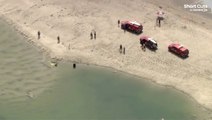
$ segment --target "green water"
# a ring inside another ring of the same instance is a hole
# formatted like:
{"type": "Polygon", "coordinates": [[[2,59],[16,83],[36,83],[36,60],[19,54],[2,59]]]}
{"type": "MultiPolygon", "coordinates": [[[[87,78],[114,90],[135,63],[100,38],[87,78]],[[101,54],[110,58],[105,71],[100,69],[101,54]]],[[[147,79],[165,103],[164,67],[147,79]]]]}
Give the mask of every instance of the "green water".
{"type": "Polygon", "coordinates": [[[209,119],[209,112],[201,107],[187,96],[173,89],[159,86],[144,80],[109,69],[91,66],[78,65],[76,70],[73,70],[71,66],[67,63],[60,63],[58,68],[50,68],[46,59],[34,48],[25,42],[23,38],[21,37],[7,25],[4,22],[0,21],[0,69],[1,67],[0,74],[0,120],[161,120],[161,118],[165,118],[165,120],[198,120],[209,119]],[[26,92],[32,92],[36,95],[33,99],[26,96],[26,92]]]}

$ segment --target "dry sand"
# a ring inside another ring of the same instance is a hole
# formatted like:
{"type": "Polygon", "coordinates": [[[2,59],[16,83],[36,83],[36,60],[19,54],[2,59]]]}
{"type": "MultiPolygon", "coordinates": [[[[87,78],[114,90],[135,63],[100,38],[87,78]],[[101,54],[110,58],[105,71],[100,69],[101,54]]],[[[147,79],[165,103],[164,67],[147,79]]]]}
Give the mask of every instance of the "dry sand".
{"type": "Polygon", "coordinates": [[[32,43],[32,41],[49,52],[51,56],[81,63],[93,64],[97,65],[110,67],[129,73],[147,78],[159,84],[174,87],[190,95],[201,104],[206,107],[212,109],[212,36],[211,32],[212,24],[210,17],[206,18],[197,14],[192,14],[173,4],[171,0],[163,0],[163,4],[157,0],[38,0],[0,0],[0,14],[18,30],[26,36],[32,43]],[[139,42],[139,36],[126,32],[125,34],[117,25],[117,19],[124,20],[136,20],[140,22],[144,25],[144,34],[154,37],[159,42],[159,50],[156,52],[149,51],[143,52],[140,47],[139,42]],[[168,52],[167,47],[171,42],[178,42],[183,44],[190,49],[190,57],[184,60],[168,52]],[[160,4],[166,13],[166,19],[162,24],[162,28],[155,27],[156,12],[160,4]],[[118,51],[120,43],[126,48],[126,55],[120,55],[118,51]],[[97,31],[97,40],[90,40],[90,32],[93,30],[97,31]],[[37,41],[37,30],[41,31],[41,39],[37,41]],[[57,44],[57,36],[60,36],[62,44],[57,44]],[[70,50],[67,49],[70,43],[70,50]]]}

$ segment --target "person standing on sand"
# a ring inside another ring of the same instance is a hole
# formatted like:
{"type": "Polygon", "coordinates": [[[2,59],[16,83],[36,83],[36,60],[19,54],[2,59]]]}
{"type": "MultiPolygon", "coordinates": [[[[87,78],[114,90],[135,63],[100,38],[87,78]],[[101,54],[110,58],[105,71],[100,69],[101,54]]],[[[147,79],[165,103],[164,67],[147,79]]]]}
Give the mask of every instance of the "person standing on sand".
{"type": "Polygon", "coordinates": [[[164,20],[164,14],[166,14],[162,11],[162,7],[161,6],[159,7],[160,9],[157,13],[156,26],[162,27],[161,26],[161,21],[164,20]]]}
{"type": "Polygon", "coordinates": [[[91,31],[90,35],[90,39],[93,39],[93,33],[91,31]]]}
{"type": "Polygon", "coordinates": [[[120,27],[120,20],[118,20],[118,27],[120,27]]]}
{"type": "Polygon", "coordinates": [[[96,39],[96,31],[94,31],[94,39],[96,39]]]}
{"type": "Polygon", "coordinates": [[[144,44],[143,40],[140,40],[141,47],[143,47],[144,44]]]}
{"type": "Polygon", "coordinates": [[[58,45],[60,42],[60,37],[58,35],[57,40],[58,45]]]}
{"type": "Polygon", "coordinates": [[[144,43],[143,48],[144,53],[146,50],[146,45],[144,43]]]}
{"type": "Polygon", "coordinates": [[[39,30],[37,34],[38,34],[38,39],[40,39],[41,34],[39,30]]]}
{"type": "Polygon", "coordinates": [[[120,45],[120,47],[119,52],[122,53],[122,45],[120,45]]]}

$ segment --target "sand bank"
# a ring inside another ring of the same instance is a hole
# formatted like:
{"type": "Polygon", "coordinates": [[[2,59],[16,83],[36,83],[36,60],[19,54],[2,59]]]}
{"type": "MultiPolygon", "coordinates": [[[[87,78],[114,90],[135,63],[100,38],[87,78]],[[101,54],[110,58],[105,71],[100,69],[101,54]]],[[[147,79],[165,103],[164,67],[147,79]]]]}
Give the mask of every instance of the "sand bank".
{"type": "Polygon", "coordinates": [[[201,104],[206,107],[212,109],[212,47],[212,37],[211,32],[212,24],[211,19],[195,14],[191,14],[176,6],[170,1],[166,0],[162,3],[154,0],[135,0],[131,1],[123,0],[81,0],[77,1],[71,0],[47,0],[43,1],[29,0],[23,0],[19,1],[11,0],[0,0],[0,14],[31,42],[37,45],[52,57],[73,61],[80,63],[94,64],[109,67],[132,74],[147,78],[159,84],[170,86],[174,87],[190,95],[201,104]],[[126,20],[136,20],[141,22],[144,26],[144,34],[154,37],[159,42],[159,50],[156,52],[148,51],[144,52],[140,49],[139,40],[138,42],[139,36],[126,32],[125,34],[117,25],[117,19],[126,20]],[[172,42],[180,42],[190,49],[190,57],[183,60],[167,51],[167,46],[172,42]],[[166,19],[162,24],[162,28],[155,27],[155,13],[158,9],[159,5],[163,7],[166,14],[166,19]],[[121,43],[126,49],[126,55],[119,55],[118,48],[121,43]],[[93,30],[97,31],[97,40],[90,40],[90,32],[93,30]],[[41,31],[41,39],[37,40],[37,31],[41,31]],[[59,35],[61,39],[61,44],[57,44],[57,36],[59,35]],[[70,50],[68,49],[70,45],[70,50]]]}

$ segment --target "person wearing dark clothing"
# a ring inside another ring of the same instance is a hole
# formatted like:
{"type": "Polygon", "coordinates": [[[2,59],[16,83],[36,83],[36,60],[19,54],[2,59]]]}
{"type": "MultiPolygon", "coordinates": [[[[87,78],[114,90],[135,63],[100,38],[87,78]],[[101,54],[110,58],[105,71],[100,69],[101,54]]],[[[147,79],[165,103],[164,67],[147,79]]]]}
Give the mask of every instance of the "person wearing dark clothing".
{"type": "Polygon", "coordinates": [[[91,31],[90,35],[90,39],[93,39],[93,33],[91,31]]]}
{"type": "Polygon", "coordinates": [[[75,70],[76,68],[76,64],[74,62],[73,67],[75,70]]]}
{"type": "Polygon", "coordinates": [[[120,27],[120,20],[118,20],[118,27],[120,27]]]}
{"type": "Polygon", "coordinates": [[[144,53],[146,50],[146,45],[144,43],[143,47],[144,53]]]}
{"type": "Polygon", "coordinates": [[[120,47],[119,52],[122,53],[122,45],[120,45],[120,47]]]}
{"type": "Polygon", "coordinates": [[[123,49],[123,53],[125,56],[125,46],[123,49]]]}
{"type": "Polygon", "coordinates": [[[40,39],[41,34],[39,30],[37,34],[38,34],[38,39],[40,39]]]}
{"type": "Polygon", "coordinates": [[[166,14],[162,11],[162,7],[160,7],[160,9],[157,13],[156,26],[157,24],[160,28],[161,26],[161,21],[164,20],[164,14],[166,14]]]}
{"type": "Polygon", "coordinates": [[[144,41],[142,40],[140,40],[140,44],[143,46],[144,45],[144,41]]]}
{"type": "Polygon", "coordinates": [[[96,31],[94,31],[94,39],[96,39],[96,31]]]}
{"type": "Polygon", "coordinates": [[[160,28],[161,26],[161,22],[163,19],[163,17],[157,17],[157,24],[160,28]]]}
{"type": "Polygon", "coordinates": [[[60,37],[58,35],[57,40],[58,45],[60,42],[60,37]]]}

